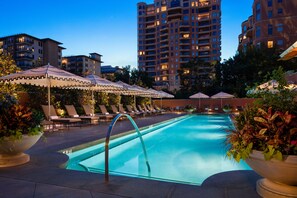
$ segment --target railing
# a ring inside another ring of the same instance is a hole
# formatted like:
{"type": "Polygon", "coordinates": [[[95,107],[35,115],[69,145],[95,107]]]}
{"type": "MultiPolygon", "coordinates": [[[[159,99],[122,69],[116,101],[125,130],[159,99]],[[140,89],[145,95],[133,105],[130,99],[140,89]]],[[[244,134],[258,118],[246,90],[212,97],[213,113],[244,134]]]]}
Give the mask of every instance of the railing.
{"type": "Polygon", "coordinates": [[[110,138],[113,128],[116,123],[118,119],[124,116],[128,118],[131,123],[134,127],[136,131],[141,142],[144,155],[148,171],[148,175],[150,176],[151,172],[150,166],[148,160],[147,154],[144,142],[141,134],[138,127],[132,118],[132,117],[126,114],[118,114],[112,121],[110,125],[106,136],[105,145],[105,182],[108,182],[109,180],[109,144],[110,138]]]}

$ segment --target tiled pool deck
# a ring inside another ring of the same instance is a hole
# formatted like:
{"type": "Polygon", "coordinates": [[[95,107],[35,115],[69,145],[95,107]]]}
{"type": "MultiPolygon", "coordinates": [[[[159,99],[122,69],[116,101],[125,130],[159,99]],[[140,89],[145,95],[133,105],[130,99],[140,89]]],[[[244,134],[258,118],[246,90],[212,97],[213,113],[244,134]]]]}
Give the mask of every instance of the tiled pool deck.
{"type": "MultiPolygon", "coordinates": [[[[67,162],[67,156],[57,152],[57,151],[99,139],[105,137],[109,123],[100,123],[99,125],[82,127],[83,128],[73,127],[68,130],[53,132],[47,132],[44,134],[45,138],[40,140],[37,144],[28,151],[31,157],[31,161],[27,164],[11,168],[0,168],[0,197],[3,198],[65,198],[88,198],[137,197],[148,197],[153,198],[160,197],[185,198],[189,197],[210,198],[257,198],[259,197],[255,190],[256,184],[256,180],[260,178],[257,174],[252,171],[238,171],[226,172],[211,176],[200,186],[194,186],[133,178],[116,176],[111,176],[110,181],[107,185],[104,181],[104,175],[92,173],[73,171],[60,168],[63,163],[67,162]]],[[[137,126],[141,127],[179,116],[176,114],[165,114],[157,116],[136,119],[137,126]]],[[[132,129],[132,125],[126,120],[117,123],[114,129],[114,135],[132,129]]]]}

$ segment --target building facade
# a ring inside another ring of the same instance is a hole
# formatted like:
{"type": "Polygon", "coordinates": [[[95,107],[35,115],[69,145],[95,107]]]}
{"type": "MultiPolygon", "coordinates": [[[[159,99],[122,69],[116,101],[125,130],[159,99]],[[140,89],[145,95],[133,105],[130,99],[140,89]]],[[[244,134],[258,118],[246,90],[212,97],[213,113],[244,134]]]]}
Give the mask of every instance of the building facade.
{"type": "Polygon", "coordinates": [[[97,53],[90,53],[89,56],[83,55],[67,56],[63,57],[62,64],[62,68],[72,73],[82,76],[86,76],[92,74],[100,76],[101,74],[101,62],[102,64],[101,57],[103,56],[97,53]]]}
{"type": "Polygon", "coordinates": [[[154,4],[148,4],[141,2],[137,4],[138,8],[138,66],[141,71],[147,72],[149,76],[153,77],[155,81],[155,88],[159,89],[166,88],[170,90],[179,89],[180,85],[180,79],[178,73],[181,65],[196,57],[207,62],[220,61],[221,53],[221,0],[154,0],[154,4]]]}
{"type": "Polygon", "coordinates": [[[27,34],[16,34],[18,35],[13,35],[0,38],[0,53],[11,54],[17,65],[19,67],[24,70],[48,64],[48,63],[54,66],[60,67],[62,60],[62,50],[66,48],[61,47],[62,43],[51,39],[50,38],[40,39],[27,34]]]}
{"type": "Polygon", "coordinates": [[[238,51],[246,50],[248,46],[264,46],[268,48],[276,47],[280,49],[280,51],[287,49],[290,46],[297,40],[297,0],[254,0],[252,9],[254,13],[248,19],[242,23],[242,32],[239,36],[239,42],[238,51]]]}

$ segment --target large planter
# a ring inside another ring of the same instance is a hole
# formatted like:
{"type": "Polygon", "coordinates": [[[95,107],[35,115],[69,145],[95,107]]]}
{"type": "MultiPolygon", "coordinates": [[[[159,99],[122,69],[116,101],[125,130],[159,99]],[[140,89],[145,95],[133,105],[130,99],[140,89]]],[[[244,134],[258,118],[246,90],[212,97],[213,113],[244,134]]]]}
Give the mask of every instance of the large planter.
{"type": "Polygon", "coordinates": [[[276,198],[284,198],[291,197],[289,198],[297,197],[297,156],[287,156],[284,161],[280,161],[275,159],[267,160],[264,159],[264,155],[259,151],[253,151],[248,159],[246,159],[247,164],[256,172],[264,178],[257,181],[257,191],[259,195],[263,197],[276,198]]]}
{"type": "Polygon", "coordinates": [[[8,167],[20,165],[26,163],[31,160],[29,155],[24,153],[24,151],[25,151],[32,147],[40,138],[42,134],[42,133],[37,134],[39,135],[28,136],[30,135],[22,135],[22,138],[19,140],[12,140],[9,138],[4,138],[4,140],[0,140],[0,167],[8,167]]]}

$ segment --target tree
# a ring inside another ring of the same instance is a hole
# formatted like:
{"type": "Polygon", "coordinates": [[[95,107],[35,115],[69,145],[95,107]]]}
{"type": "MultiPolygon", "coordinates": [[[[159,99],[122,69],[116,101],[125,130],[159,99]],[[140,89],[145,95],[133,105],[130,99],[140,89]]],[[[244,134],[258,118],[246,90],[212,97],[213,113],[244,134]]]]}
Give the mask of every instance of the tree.
{"type": "MultiPolygon", "coordinates": [[[[1,54],[0,55],[0,77],[3,76],[10,75],[8,74],[14,73],[21,70],[16,64],[11,55],[4,55],[3,53],[1,54]]],[[[0,90],[1,90],[0,94],[0,98],[1,98],[6,94],[12,95],[15,94],[15,90],[17,89],[18,85],[6,84],[0,84],[0,90]]]]}
{"type": "Polygon", "coordinates": [[[128,65],[122,68],[122,72],[116,72],[115,75],[115,81],[120,81],[124,82],[128,84],[130,83],[130,67],[131,69],[130,65],[128,65]]]}
{"type": "Polygon", "coordinates": [[[294,61],[288,61],[284,62],[282,61],[278,61],[281,50],[276,48],[258,47],[249,47],[245,52],[241,52],[237,53],[234,57],[216,65],[216,79],[215,86],[223,88],[231,93],[235,94],[240,97],[246,97],[246,88],[251,87],[264,82],[267,80],[266,75],[270,72],[276,69],[280,66],[283,66],[284,69],[287,70],[293,69],[295,64],[294,61]]]}
{"type": "Polygon", "coordinates": [[[204,61],[198,58],[194,58],[187,63],[182,65],[180,70],[178,72],[180,76],[181,86],[180,92],[183,97],[188,97],[188,96],[200,91],[203,92],[208,92],[210,86],[211,87],[212,87],[214,78],[214,68],[215,68],[214,64],[207,62],[204,61]]]}
{"type": "Polygon", "coordinates": [[[140,71],[137,69],[133,69],[131,72],[131,84],[135,84],[143,87],[147,87],[152,88],[153,86],[153,78],[149,76],[148,75],[146,72],[140,71]]]}

